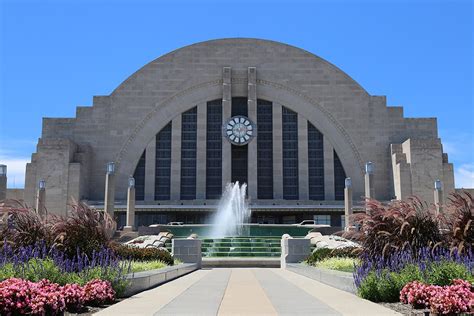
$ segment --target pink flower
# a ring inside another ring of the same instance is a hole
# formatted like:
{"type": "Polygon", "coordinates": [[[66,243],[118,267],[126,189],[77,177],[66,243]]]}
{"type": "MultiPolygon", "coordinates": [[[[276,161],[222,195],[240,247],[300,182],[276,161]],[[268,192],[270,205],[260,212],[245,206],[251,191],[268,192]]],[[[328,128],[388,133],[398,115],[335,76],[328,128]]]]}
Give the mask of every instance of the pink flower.
{"type": "Polygon", "coordinates": [[[430,307],[432,313],[447,314],[470,312],[473,310],[474,302],[474,292],[470,283],[464,280],[457,279],[452,281],[452,285],[442,287],[433,285],[427,285],[417,281],[406,284],[400,293],[400,301],[406,304],[410,304],[416,308],[430,307]]]}

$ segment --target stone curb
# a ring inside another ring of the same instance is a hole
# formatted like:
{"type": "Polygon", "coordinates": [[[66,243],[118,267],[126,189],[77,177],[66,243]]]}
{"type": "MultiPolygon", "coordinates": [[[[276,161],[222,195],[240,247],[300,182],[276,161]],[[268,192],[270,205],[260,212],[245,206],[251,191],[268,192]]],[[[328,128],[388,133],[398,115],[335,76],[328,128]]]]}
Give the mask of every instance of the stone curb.
{"type": "Polygon", "coordinates": [[[125,278],[129,283],[122,297],[128,297],[156,286],[177,278],[184,275],[199,269],[199,265],[196,263],[184,263],[174,266],[167,267],[160,269],[152,270],[128,274],[125,278]]]}
{"type": "Polygon", "coordinates": [[[300,263],[288,263],[286,269],[293,272],[307,277],[320,282],[341,290],[355,294],[356,294],[356,290],[352,273],[346,272],[337,271],[313,267],[300,263]]]}

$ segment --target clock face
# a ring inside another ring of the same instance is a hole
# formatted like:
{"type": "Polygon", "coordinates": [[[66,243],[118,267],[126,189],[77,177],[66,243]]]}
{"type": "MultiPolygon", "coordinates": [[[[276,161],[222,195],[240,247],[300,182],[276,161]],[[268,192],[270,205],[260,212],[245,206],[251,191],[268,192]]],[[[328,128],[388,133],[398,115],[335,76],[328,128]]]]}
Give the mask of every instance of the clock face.
{"type": "Polygon", "coordinates": [[[223,131],[224,135],[232,144],[239,145],[243,145],[247,144],[252,140],[256,133],[255,125],[248,118],[244,116],[235,116],[227,120],[227,121],[224,125],[223,131]]]}

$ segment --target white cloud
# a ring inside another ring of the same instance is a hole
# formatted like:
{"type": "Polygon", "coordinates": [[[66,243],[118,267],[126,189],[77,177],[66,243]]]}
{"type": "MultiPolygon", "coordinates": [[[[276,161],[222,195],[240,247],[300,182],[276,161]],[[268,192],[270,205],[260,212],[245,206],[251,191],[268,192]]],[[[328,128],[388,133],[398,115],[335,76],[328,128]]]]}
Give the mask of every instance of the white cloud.
{"type": "Polygon", "coordinates": [[[470,163],[472,164],[463,164],[459,167],[455,169],[455,187],[458,188],[474,188],[474,163],[470,163]]]}

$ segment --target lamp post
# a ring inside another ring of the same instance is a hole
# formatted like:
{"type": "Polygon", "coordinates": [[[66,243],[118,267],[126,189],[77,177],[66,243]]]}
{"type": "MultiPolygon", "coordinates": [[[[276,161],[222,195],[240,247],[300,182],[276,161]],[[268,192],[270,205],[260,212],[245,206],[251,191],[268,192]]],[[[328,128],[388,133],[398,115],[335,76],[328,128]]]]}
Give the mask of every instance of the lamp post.
{"type": "Polygon", "coordinates": [[[7,185],[7,166],[2,164],[1,166],[0,164],[0,201],[4,200],[6,199],[7,185]]]}
{"type": "Polygon", "coordinates": [[[45,204],[46,192],[46,181],[42,178],[38,183],[38,187],[36,199],[36,210],[38,214],[42,217],[46,215],[46,208],[45,204]]]}
{"type": "Polygon", "coordinates": [[[353,204],[352,187],[352,183],[351,178],[346,178],[345,180],[344,199],[345,219],[345,226],[344,228],[347,232],[352,226],[351,217],[353,213],[353,204]]]}
{"type": "Polygon", "coordinates": [[[133,231],[134,229],[135,209],[135,179],[131,176],[128,180],[127,204],[127,209],[126,213],[127,215],[126,222],[126,226],[124,227],[124,231],[133,231]]]}
{"type": "Polygon", "coordinates": [[[106,165],[106,175],[105,184],[104,207],[104,211],[110,215],[113,219],[114,214],[114,210],[115,188],[115,163],[113,162],[108,162],[106,165]]]}
{"type": "Polygon", "coordinates": [[[436,217],[443,212],[443,187],[442,183],[438,178],[434,183],[434,202],[436,209],[436,217]]]}

